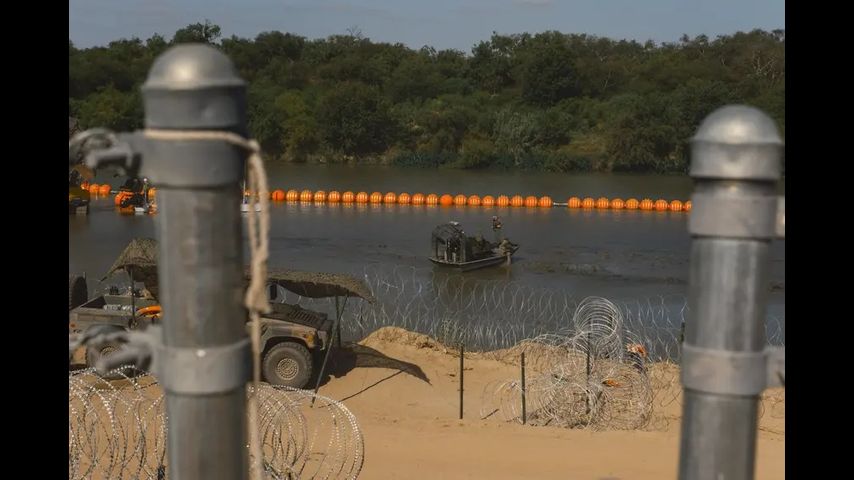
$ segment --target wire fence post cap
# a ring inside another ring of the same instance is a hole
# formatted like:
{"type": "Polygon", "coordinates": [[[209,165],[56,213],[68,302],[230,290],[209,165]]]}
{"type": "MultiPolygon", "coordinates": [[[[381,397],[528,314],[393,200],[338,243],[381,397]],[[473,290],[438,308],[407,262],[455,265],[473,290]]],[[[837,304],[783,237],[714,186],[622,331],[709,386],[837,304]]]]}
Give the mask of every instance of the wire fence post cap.
{"type": "Polygon", "coordinates": [[[147,128],[172,128],[210,130],[225,130],[246,136],[246,82],[241,79],[233,62],[223,53],[211,46],[204,44],[181,44],[168,49],[155,60],[142,87],[143,98],[145,106],[145,123],[147,128]]]}
{"type": "Polygon", "coordinates": [[[706,117],[691,140],[691,158],[690,175],[695,178],[753,180],[761,181],[777,181],[781,178],[780,153],[784,145],[774,120],[758,109],[742,105],[729,105],[716,110],[706,117]]]}

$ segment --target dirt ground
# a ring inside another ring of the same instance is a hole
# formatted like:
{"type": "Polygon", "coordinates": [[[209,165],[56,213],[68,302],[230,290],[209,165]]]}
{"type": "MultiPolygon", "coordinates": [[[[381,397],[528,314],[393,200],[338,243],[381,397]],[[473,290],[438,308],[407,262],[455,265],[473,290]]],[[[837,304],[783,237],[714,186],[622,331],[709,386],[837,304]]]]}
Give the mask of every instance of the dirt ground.
{"type": "MultiPolygon", "coordinates": [[[[357,417],[365,438],[365,464],[360,479],[430,478],[435,479],[606,479],[658,480],[677,477],[681,407],[681,391],[678,381],[678,367],[671,365],[654,365],[651,374],[658,380],[652,422],[641,431],[603,431],[527,426],[494,418],[481,419],[484,388],[498,380],[519,379],[518,357],[511,352],[504,354],[466,354],[464,377],[464,419],[459,421],[459,356],[423,336],[390,327],[377,332],[353,347],[351,354],[337,356],[332,367],[332,377],[318,393],[343,401],[357,417]]],[[[757,479],[785,479],[785,398],[782,390],[768,391],[762,403],[757,455],[757,479]]]]}
{"type": "MultiPolygon", "coordinates": [[[[655,392],[651,422],[641,429],[628,431],[575,429],[525,425],[493,416],[484,418],[485,389],[499,381],[519,379],[518,351],[512,350],[482,354],[466,354],[464,377],[464,419],[459,421],[459,356],[457,351],[450,351],[425,336],[394,328],[384,328],[360,342],[334,354],[330,363],[330,376],[325,378],[319,393],[343,402],[356,416],[364,437],[366,459],[359,479],[521,479],[658,480],[676,478],[680,435],[681,395],[677,365],[653,364],[649,373],[655,392]]],[[[761,404],[757,454],[757,479],[785,479],[785,397],[782,388],[766,392],[761,404]]]]}

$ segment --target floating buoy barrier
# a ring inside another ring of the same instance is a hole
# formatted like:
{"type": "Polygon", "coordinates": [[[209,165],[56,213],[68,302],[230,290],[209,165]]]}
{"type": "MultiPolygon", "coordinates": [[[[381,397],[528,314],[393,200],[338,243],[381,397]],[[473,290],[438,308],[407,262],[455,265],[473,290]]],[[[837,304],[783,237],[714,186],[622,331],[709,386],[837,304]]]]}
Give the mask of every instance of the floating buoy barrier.
{"type": "MultiPolygon", "coordinates": [[[[362,204],[368,203],[375,204],[428,206],[513,207],[540,208],[566,207],[570,209],[627,210],[636,210],[666,212],[690,212],[692,208],[691,201],[656,199],[644,198],[640,200],[633,198],[626,199],[601,197],[597,198],[572,196],[564,203],[555,202],[550,196],[518,195],[480,195],[420,193],[375,192],[332,191],[317,190],[275,189],[270,192],[270,200],[277,202],[297,202],[321,204],[327,203],[362,204]]],[[[107,196],[112,192],[110,184],[81,184],[93,195],[107,196]]],[[[123,199],[130,196],[130,192],[121,191],[116,193],[114,200],[116,206],[120,206],[123,199]]],[[[157,193],[153,187],[148,190],[148,200],[153,200],[157,193]]],[[[244,195],[252,195],[250,191],[245,191],[244,195]]]]}

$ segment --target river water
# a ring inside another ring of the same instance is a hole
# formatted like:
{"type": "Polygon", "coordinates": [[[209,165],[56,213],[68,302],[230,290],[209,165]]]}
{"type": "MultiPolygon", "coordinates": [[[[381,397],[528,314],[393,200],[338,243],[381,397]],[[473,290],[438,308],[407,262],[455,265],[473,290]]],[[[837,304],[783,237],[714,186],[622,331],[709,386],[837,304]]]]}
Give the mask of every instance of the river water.
{"type": "MultiPolygon", "coordinates": [[[[431,231],[436,225],[452,220],[460,222],[467,232],[491,238],[491,216],[500,215],[504,235],[521,246],[509,268],[499,267],[462,274],[468,283],[481,281],[494,285],[508,284],[558,292],[577,299],[595,295],[622,302],[661,300],[678,310],[687,296],[690,238],[687,232],[688,214],[677,212],[590,210],[555,208],[444,207],[438,206],[310,204],[271,203],[270,267],[348,273],[364,276],[366,271],[390,277],[370,280],[381,283],[408,277],[425,281],[446,273],[428,261],[431,231]]],[[[582,197],[690,199],[693,184],[687,176],[671,176],[521,173],[311,165],[268,164],[269,188],[379,192],[494,195],[548,195],[560,203],[572,196],[582,197]]],[[[99,287],[90,279],[101,276],[133,237],[154,237],[155,216],[126,216],[116,213],[111,199],[94,200],[88,216],[69,217],[69,270],[74,273],[88,273],[91,290],[99,287]]],[[[775,241],[772,247],[771,283],[768,314],[782,326],[785,315],[785,241],[775,241]]],[[[102,176],[93,181],[118,187],[124,179],[102,176]]]]}

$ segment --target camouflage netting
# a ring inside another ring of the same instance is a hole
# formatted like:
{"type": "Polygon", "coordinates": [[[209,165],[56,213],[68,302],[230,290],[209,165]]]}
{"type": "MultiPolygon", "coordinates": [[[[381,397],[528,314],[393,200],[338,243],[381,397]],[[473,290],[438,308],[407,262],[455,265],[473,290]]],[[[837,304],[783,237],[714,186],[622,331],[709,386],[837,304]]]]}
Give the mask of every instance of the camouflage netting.
{"type": "MultiPolygon", "coordinates": [[[[370,290],[364,282],[350,275],[318,272],[311,272],[288,270],[277,270],[273,269],[268,272],[268,282],[277,284],[298,295],[311,298],[342,297],[357,297],[373,303],[374,298],[370,290]]],[[[132,240],[105,275],[104,280],[118,270],[124,271],[131,275],[136,282],[142,282],[156,299],[158,295],[157,263],[158,259],[156,240],[148,238],[139,238],[132,240]]],[[[247,285],[249,277],[249,270],[245,269],[247,285]]]]}
{"type": "MultiPolygon", "coordinates": [[[[274,283],[300,296],[312,298],[341,297],[357,297],[374,304],[374,297],[366,285],[358,279],[349,275],[329,273],[286,270],[269,270],[268,275],[269,282],[274,283]]],[[[249,276],[247,271],[247,281],[249,276]]]]}
{"type": "Polygon", "coordinates": [[[148,238],[138,238],[132,240],[104,276],[102,280],[118,271],[125,271],[136,282],[142,282],[151,294],[156,298],[158,297],[157,260],[157,244],[156,240],[148,238]]]}

